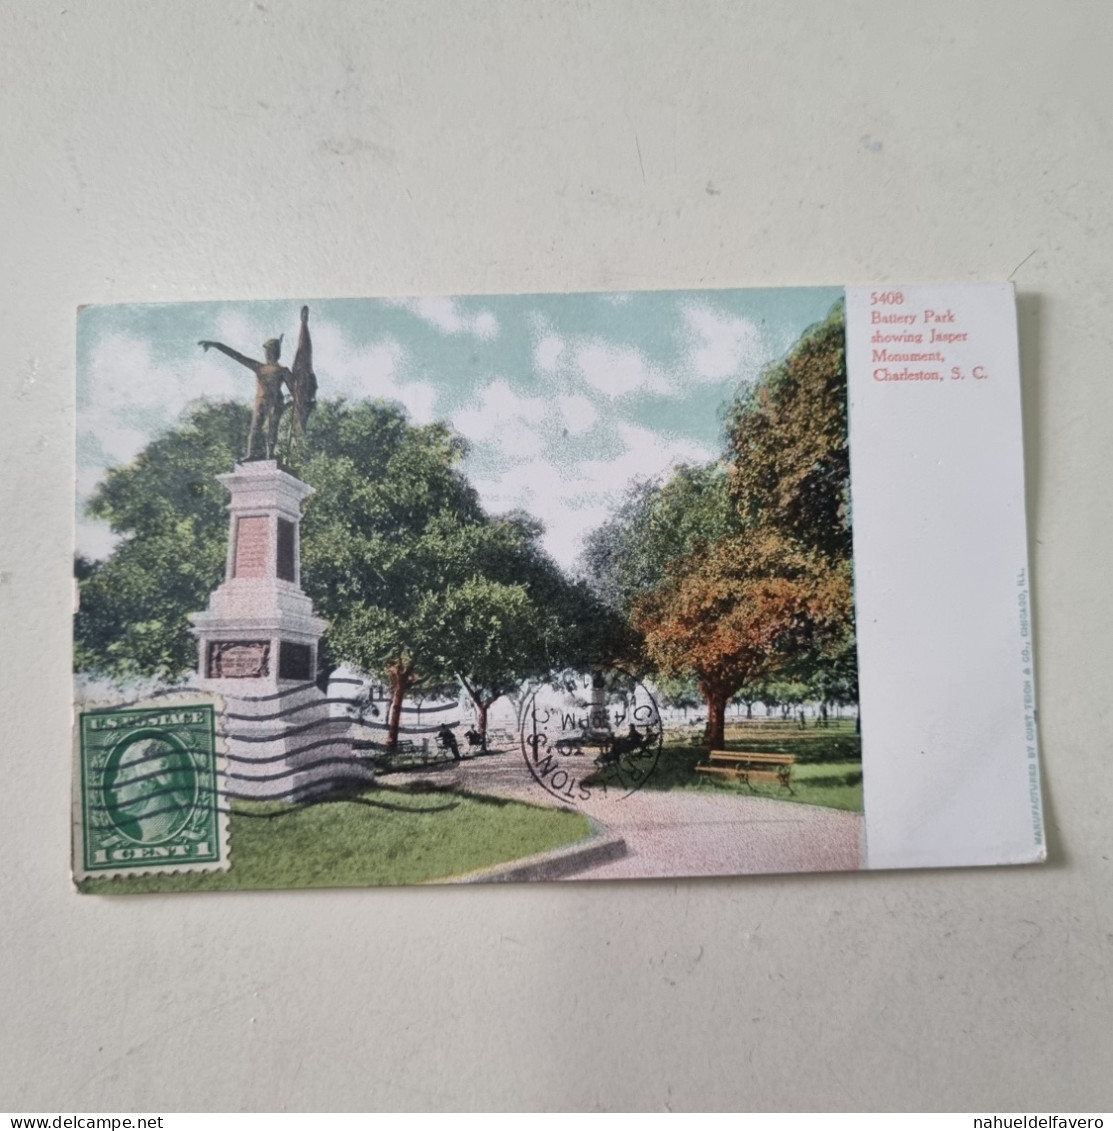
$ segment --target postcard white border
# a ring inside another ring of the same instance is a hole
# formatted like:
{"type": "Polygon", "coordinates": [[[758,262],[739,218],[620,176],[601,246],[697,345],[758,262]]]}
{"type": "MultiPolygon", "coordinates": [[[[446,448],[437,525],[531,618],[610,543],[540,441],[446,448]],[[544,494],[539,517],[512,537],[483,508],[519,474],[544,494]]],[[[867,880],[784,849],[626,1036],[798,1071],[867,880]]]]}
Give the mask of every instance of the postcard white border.
{"type": "Polygon", "coordinates": [[[847,349],[855,576],[862,724],[867,867],[873,869],[1034,862],[1045,858],[1035,733],[1019,372],[1014,293],[1010,285],[884,287],[905,297],[899,305],[878,300],[878,287],[847,287],[847,349]],[[879,364],[874,333],[905,326],[924,332],[924,342],[906,349],[933,352],[923,319],[924,311],[953,312],[955,321],[934,325],[967,333],[967,340],[944,344],[945,363],[879,364]],[[874,313],[916,313],[916,323],[880,323],[874,313]],[[905,372],[939,372],[939,378],[889,379],[905,372]]]}

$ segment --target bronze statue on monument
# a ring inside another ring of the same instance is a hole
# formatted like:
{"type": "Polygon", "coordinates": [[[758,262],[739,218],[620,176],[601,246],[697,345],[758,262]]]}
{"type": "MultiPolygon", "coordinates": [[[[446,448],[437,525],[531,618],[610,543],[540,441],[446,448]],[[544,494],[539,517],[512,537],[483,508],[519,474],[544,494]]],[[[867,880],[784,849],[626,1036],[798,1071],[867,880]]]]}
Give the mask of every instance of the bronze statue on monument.
{"type": "Polygon", "coordinates": [[[203,340],[198,343],[207,353],[209,348],[215,348],[255,373],[257,382],[254,408],[247,441],[245,460],[254,460],[255,444],[260,425],[263,429],[264,451],[263,459],[272,460],[276,458],[279,426],[283,413],[290,407],[293,411],[290,438],[303,436],[316,402],[317,381],[313,371],[312,344],[308,326],[309,307],[303,305],[298,344],[292,368],[279,364],[283,336],[263,342],[265,361],[257,361],[220,342],[203,340]],[[283,392],[284,385],[289,391],[291,399],[287,401],[283,392]]]}

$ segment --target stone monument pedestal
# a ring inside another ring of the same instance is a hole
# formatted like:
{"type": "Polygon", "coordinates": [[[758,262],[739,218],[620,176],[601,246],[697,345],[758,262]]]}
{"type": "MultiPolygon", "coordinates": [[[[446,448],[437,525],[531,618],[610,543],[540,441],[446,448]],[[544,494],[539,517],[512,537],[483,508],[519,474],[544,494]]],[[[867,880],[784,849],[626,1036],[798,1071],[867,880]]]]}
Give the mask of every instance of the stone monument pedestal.
{"type": "Polygon", "coordinates": [[[330,714],[326,698],[316,685],[317,650],[327,622],[315,615],[310,599],[300,585],[300,507],[313,489],[269,460],[238,464],[232,473],[218,477],[230,494],[230,524],[225,581],[211,594],[208,609],[190,616],[198,644],[198,683],[224,700],[221,724],[228,769],[224,787],[229,798],[299,798],[353,781],[371,781],[374,775],[353,754],[350,722],[330,714]]]}

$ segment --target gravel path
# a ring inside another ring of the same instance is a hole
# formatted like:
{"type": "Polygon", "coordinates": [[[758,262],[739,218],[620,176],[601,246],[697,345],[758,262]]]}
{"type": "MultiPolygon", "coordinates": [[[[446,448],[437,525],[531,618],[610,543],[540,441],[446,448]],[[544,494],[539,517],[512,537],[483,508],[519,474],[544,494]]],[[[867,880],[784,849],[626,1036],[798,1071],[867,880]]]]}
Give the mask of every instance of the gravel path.
{"type": "MultiPolygon", "coordinates": [[[[575,807],[626,840],[627,856],[578,873],[576,879],[636,878],[855,870],[860,867],[863,818],[858,814],[766,798],[724,793],[709,787],[696,791],[661,792],[644,789],[624,798],[593,791],[591,798],[575,807]]],[[[557,804],[533,779],[519,752],[509,750],[388,777],[390,783],[423,779],[473,792],[505,797],[541,805],[557,804]]]]}

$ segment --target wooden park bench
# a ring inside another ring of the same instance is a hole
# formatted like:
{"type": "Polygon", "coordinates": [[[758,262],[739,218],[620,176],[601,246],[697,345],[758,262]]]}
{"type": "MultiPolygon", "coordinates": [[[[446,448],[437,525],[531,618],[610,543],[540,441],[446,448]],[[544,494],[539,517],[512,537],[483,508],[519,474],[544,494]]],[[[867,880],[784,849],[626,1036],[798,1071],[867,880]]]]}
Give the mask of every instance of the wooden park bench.
{"type": "Polygon", "coordinates": [[[388,752],[386,757],[396,763],[403,763],[410,766],[415,763],[424,764],[430,760],[430,751],[426,743],[409,739],[399,738],[392,756],[388,752]]]}
{"type": "Polygon", "coordinates": [[[794,755],[762,752],[732,752],[711,750],[708,756],[708,762],[695,767],[696,772],[735,778],[753,789],[753,782],[768,782],[778,784],[794,794],[791,783],[792,768],[796,760],[794,755]]]}
{"type": "Polygon", "coordinates": [[[424,764],[429,753],[422,743],[411,739],[399,739],[394,750],[390,751],[381,742],[373,740],[358,740],[353,743],[353,750],[361,758],[378,770],[384,772],[401,769],[411,768],[416,764],[424,764]]]}

